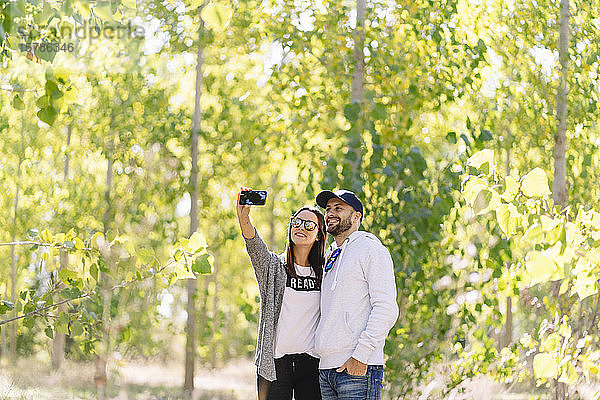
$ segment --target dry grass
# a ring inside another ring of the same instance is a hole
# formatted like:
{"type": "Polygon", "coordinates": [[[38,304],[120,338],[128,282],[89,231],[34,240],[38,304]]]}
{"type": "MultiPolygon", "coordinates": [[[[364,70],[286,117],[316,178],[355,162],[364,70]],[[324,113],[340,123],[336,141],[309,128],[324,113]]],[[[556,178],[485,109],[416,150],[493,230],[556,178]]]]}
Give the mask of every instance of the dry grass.
{"type": "MultiPolygon", "coordinates": [[[[97,398],[96,389],[93,383],[94,367],[92,363],[75,363],[67,361],[60,370],[54,370],[45,363],[30,359],[26,359],[0,369],[0,400],[19,400],[23,399],[48,400],[80,400],[97,398]]],[[[165,364],[134,362],[123,362],[109,366],[109,397],[114,400],[154,400],[181,399],[181,390],[183,383],[183,366],[179,364],[165,364]]],[[[237,360],[218,370],[211,371],[199,366],[196,372],[196,390],[193,397],[197,400],[246,400],[255,398],[255,388],[254,367],[250,360],[237,360]]]]}

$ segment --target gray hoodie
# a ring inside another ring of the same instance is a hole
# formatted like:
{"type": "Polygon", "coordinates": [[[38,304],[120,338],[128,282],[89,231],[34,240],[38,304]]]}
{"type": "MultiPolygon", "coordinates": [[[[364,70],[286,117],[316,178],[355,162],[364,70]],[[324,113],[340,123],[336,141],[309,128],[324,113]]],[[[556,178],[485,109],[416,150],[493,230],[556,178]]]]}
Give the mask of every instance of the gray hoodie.
{"type": "Polygon", "coordinates": [[[264,241],[256,233],[253,239],[245,239],[246,248],[252,264],[258,284],[261,299],[258,335],[255,364],[259,375],[270,381],[276,380],[274,357],[274,338],[281,308],[287,276],[285,270],[284,257],[269,251],[264,241]]]}
{"type": "MultiPolygon", "coordinates": [[[[374,234],[363,231],[355,231],[342,243],[342,249],[332,269],[324,274],[321,290],[321,316],[316,335],[315,349],[320,358],[319,369],[338,368],[351,357],[367,365],[381,365],[385,363],[383,351],[386,336],[398,317],[398,308],[396,300],[396,288],[393,263],[389,252],[374,234]]],[[[326,252],[326,259],[338,247],[335,240],[326,252]]]]}

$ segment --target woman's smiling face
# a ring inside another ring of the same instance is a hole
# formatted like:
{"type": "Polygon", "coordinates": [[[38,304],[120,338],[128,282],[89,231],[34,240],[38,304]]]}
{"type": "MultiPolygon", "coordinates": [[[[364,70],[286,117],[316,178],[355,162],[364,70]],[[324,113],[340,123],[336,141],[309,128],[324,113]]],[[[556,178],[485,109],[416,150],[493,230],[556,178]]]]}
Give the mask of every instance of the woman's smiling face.
{"type": "Polygon", "coordinates": [[[317,216],[312,212],[308,210],[303,210],[293,218],[298,218],[301,220],[314,222],[316,227],[312,230],[307,230],[306,227],[307,224],[303,222],[300,226],[296,227],[293,224],[291,227],[291,239],[295,246],[310,246],[314,243],[317,238],[318,234],[318,228],[319,222],[317,216]]]}

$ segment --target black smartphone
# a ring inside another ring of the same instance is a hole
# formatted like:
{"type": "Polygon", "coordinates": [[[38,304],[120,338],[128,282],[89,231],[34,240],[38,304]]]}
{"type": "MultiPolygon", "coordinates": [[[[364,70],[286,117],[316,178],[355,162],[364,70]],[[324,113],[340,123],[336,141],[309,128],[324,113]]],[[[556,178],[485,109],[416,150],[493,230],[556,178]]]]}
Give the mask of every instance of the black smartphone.
{"type": "Polygon", "coordinates": [[[239,205],[265,205],[266,202],[267,192],[266,190],[252,190],[248,191],[241,191],[240,196],[239,205]]]}

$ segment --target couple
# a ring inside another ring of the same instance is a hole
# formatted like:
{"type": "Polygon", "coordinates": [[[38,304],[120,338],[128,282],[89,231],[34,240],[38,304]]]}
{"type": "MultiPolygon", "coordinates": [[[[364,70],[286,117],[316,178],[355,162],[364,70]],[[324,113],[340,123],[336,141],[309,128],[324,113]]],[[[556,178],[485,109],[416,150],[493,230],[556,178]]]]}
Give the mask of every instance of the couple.
{"type": "Polygon", "coordinates": [[[258,339],[256,356],[258,396],[259,400],[291,400],[293,395],[296,400],[341,399],[348,400],[381,399],[383,383],[384,346],[385,338],[398,317],[393,263],[389,252],[373,234],[358,230],[364,214],[363,205],[354,193],[346,190],[326,191],[318,193],[316,203],[325,210],[325,216],[318,208],[302,207],[292,216],[289,226],[286,253],[281,256],[269,251],[249,219],[250,207],[239,205],[239,192],[237,204],[238,219],[259,287],[261,299],[258,339]],[[335,239],[326,251],[326,232],[335,239]]]}

